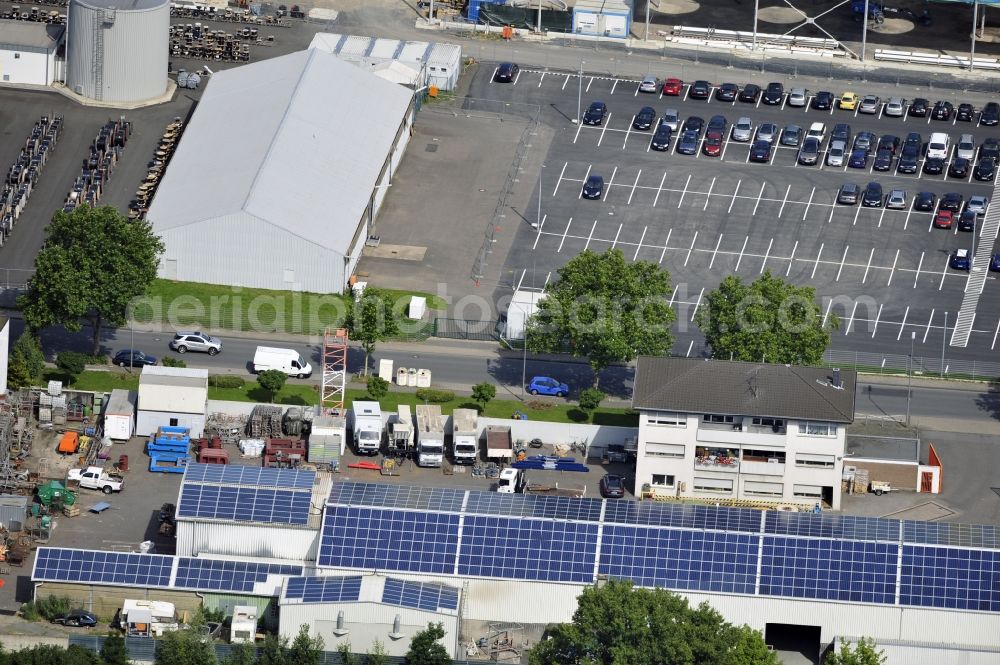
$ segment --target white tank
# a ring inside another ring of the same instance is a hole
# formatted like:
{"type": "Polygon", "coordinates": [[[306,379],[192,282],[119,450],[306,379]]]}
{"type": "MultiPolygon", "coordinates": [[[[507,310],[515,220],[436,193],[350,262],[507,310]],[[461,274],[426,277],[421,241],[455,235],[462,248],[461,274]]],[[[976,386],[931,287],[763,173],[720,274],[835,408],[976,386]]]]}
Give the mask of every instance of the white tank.
{"type": "Polygon", "coordinates": [[[169,45],[169,0],[70,0],[67,23],[67,87],[73,92],[97,101],[131,103],[159,97],[167,90],[169,45]]]}

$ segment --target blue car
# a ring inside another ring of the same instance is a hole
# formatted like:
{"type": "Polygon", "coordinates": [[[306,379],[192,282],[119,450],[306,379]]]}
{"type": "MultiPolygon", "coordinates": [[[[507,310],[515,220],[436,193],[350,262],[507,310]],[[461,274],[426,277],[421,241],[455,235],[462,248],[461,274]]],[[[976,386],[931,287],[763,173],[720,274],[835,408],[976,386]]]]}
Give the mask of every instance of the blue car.
{"type": "Polygon", "coordinates": [[[998,253],[993,255],[989,267],[990,271],[996,272],[1000,272],[1000,253],[998,253]]]}
{"type": "Polygon", "coordinates": [[[971,262],[970,251],[967,249],[957,249],[951,256],[949,264],[952,269],[959,270],[969,271],[971,267],[971,262]]]}
{"type": "Polygon", "coordinates": [[[856,148],[851,153],[848,162],[848,166],[851,168],[859,168],[863,169],[866,168],[868,155],[867,150],[856,148]]]}
{"type": "Polygon", "coordinates": [[[544,395],[561,397],[565,397],[569,392],[568,386],[550,377],[538,376],[532,378],[527,390],[533,395],[544,395]]]}

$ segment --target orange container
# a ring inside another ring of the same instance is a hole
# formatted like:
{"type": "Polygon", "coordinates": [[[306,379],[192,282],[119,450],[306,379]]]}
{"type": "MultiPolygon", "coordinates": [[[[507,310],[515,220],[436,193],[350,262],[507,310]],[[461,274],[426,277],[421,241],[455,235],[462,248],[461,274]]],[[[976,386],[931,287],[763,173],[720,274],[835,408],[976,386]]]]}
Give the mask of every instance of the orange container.
{"type": "Polygon", "coordinates": [[[66,432],[63,435],[58,445],[57,450],[60,454],[75,454],[79,447],[79,434],[75,432],[66,432]]]}

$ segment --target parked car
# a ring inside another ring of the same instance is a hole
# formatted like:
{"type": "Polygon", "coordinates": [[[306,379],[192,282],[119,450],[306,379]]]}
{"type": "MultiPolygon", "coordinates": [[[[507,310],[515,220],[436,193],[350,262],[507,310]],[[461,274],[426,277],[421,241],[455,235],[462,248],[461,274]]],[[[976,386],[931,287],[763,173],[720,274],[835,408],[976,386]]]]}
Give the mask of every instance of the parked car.
{"type": "Polygon", "coordinates": [[[856,110],[859,100],[858,95],[853,92],[843,92],[838,103],[840,109],[845,110],[852,111],[856,110]]]}
{"type": "Polygon", "coordinates": [[[918,132],[911,132],[907,134],[904,140],[904,147],[909,146],[914,146],[920,151],[923,146],[922,135],[918,132]]]}
{"type": "Polygon", "coordinates": [[[942,198],[940,204],[940,209],[947,210],[957,213],[961,210],[963,203],[963,198],[961,194],[953,192],[948,192],[942,198]]]}
{"type": "Polygon", "coordinates": [[[924,161],[922,170],[925,174],[932,175],[940,175],[944,170],[944,160],[939,158],[928,158],[924,161]]]}
{"type": "Polygon", "coordinates": [[[828,91],[819,91],[814,96],[811,102],[811,107],[816,110],[829,110],[832,108],[834,101],[834,97],[832,93],[828,91]]]}
{"type": "Polygon", "coordinates": [[[723,83],[716,89],[715,96],[718,101],[729,102],[735,101],[739,92],[739,86],[733,83],[723,83]]]}
{"type": "Polygon", "coordinates": [[[607,107],[605,103],[600,101],[593,101],[584,114],[583,120],[585,124],[592,125],[602,125],[607,111],[607,107]]]}
{"type": "Polygon", "coordinates": [[[531,379],[528,388],[528,392],[533,395],[546,395],[551,396],[564,397],[570,393],[567,384],[560,382],[553,378],[544,376],[536,376],[531,379]]]}
{"type": "Polygon", "coordinates": [[[651,140],[650,146],[652,150],[665,151],[669,149],[672,135],[672,131],[669,125],[662,121],[661,120],[651,140]]]}
{"type": "Polygon", "coordinates": [[[825,139],[826,133],[826,127],[824,123],[820,122],[813,122],[810,126],[807,132],[807,137],[812,137],[817,138],[821,145],[825,139]]]}
{"type": "Polygon", "coordinates": [[[974,232],[976,224],[977,216],[975,213],[965,209],[958,218],[957,226],[958,230],[964,232],[974,232]]]}
{"type": "Polygon", "coordinates": [[[596,200],[601,198],[603,194],[604,181],[602,176],[598,175],[589,175],[582,189],[582,197],[588,199],[596,200]]]}
{"type": "Polygon", "coordinates": [[[847,205],[855,205],[858,203],[861,193],[861,189],[856,183],[844,183],[839,190],[837,198],[837,203],[847,205]]]}
{"type": "Polygon", "coordinates": [[[984,140],[979,152],[979,159],[990,159],[995,162],[1000,161],[1000,140],[991,137],[984,140]]]}
{"type": "Polygon", "coordinates": [[[933,226],[936,228],[947,229],[951,229],[954,221],[954,215],[952,211],[948,210],[939,210],[936,214],[933,220],[933,226]]]}
{"type": "Polygon", "coordinates": [[[75,627],[93,627],[97,625],[98,621],[96,615],[90,612],[80,609],[74,609],[65,613],[56,615],[51,621],[56,624],[75,627]]]}
{"type": "Polygon", "coordinates": [[[710,118],[706,128],[706,133],[711,132],[717,132],[724,135],[728,126],[728,123],[725,117],[721,115],[715,115],[710,118]]]}
{"type": "Polygon", "coordinates": [[[779,129],[777,125],[773,123],[763,123],[757,127],[757,139],[765,141],[769,143],[773,143],[779,133],[779,129]]]}
{"type": "Polygon", "coordinates": [[[646,106],[641,108],[634,118],[632,125],[634,129],[642,131],[650,129],[656,118],[656,112],[651,106],[646,106]]]}
{"type": "Polygon", "coordinates": [[[923,191],[918,193],[915,197],[913,206],[914,210],[923,211],[933,211],[936,206],[936,197],[935,193],[923,191]]]}
{"type": "Polygon", "coordinates": [[[600,479],[600,492],[602,497],[607,498],[622,498],[625,496],[624,483],[623,479],[618,475],[607,474],[600,479]]]}
{"type": "Polygon", "coordinates": [[[515,81],[519,73],[519,66],[514,63],[505,62],[500,64],[495,72],[494,79],[495,82],[511,82],[515,81]]]}
{"type": "Polygon", "coordinates": [[[843,167],[846,150],[846,143],[841,140],[832,141],[826,155],[826,165],[833,167],[843,167]]]}
{"type": "Polygon", "coordinates": [[[873,164],[873,170],[883,172],[891,169],[893,156],[891,150],[883,148],[877,150],[873,164]]]}
{"type": "Polygon", "coordinates": [[[869,182],[864,191],[862,197],[862,205],[866,207],[882,207],[883,191],[881,185],[876,182],[869,182]]]}
{"type": "Polygon", "coordinates": [[[771,153],[772,144],[768,141],[759,139],[753,143],[749,155],[749,160],[753,162],[764,163],[769,162],[771,153]]]}
{"type": "Polygon", "coordinates": [[[969,249],[963,248],[959,249],[956,249],[951,256],[949,263],[951,269],[969,271],[971,268],[971,254],[969,249]]]}
{"type": "Polygon", "coordinates": [[[976,149],[976,143],[972,134],[968,133],[964,133],[960,137],[955,147],[955,157],[970,160],[975,159],[976,149]]]}
{"type": "Polygon", "coordinates": [[[694,131],[699,136],[700,136],[705,124],[703,118],[696,116],[690,116],[684,123],[681,131],[694,131]]]}
{"type": "Polygon", "coordinates": [[[779,82],[770,82],[767,86],[763,94],[762,99],[763,103],[771,105],[776,105],[781,104],[784,97],[784,92],[783,85],[779,82]]]}
{"type": "Polygon", "coordinates": [[[112,360],[112,364],[122,367],[140,367],[146,365],[157,365],[157,358],[144,354],[141,350],[133,349],[125,349],[116,353],[112,360]]]}
{"type": "Polygon", "coordinates": [[[731,135],[733,140],[741,142],[749,142],[753,135],[753,125],[752,120],[748,117],[740,117],[733,126],[731,135]]]}
{"type": "Polygon", "coordinates": [[[996,102],[988,102],[983,108],[980,115],[980,124],[986,126],[996,126],[1000,120],[1000,105],[996,102]]]}
{"type": "Polygon", "coordinates": [[[759,85],[751,83],[744,85],[738,96],[738,101],[746,103],[757,103],[761,95],[761,89],[759,85]]]}
{"type": "Polygon", "coordinates": [[[904,115],[905,109],[905,101],[902,97],[894,96],[889,98],[885,105],[884,111],[883,112],[885,116],[894,117],[900,117],[904,115]]]}
{"type": "Polygon", "coordinates": [[[960,103],[957,109],[956,118],[958,121],[969,122],[973,119],[975,112],[973,105],[969,103],[960,103]]]}
{"type": "Polygon", "coordinates": [[[989,267],[989,270],[993,272],[1000,272],[1000,252],[992,256],[989,267]]]}
{"type": "Polygon", "coordinates": [[[863,169],[867,168],[867,164],[868,152],[863,149],[856,148],[851,151],[848,161],[848,167],[851,168],[863,169]]]}
{"type": "Polygon", "coordinates": [[[963,158],[955,158],[951,163],[949,167],[948,174],[951,178],[964,179],[968,178],[971,166],[970,160],[963,158]]]}
{"type": "Polygon", "coordinates": [[[814,137],[807,137],[803,142],[798,153],[798,163],[802,165],[814,165],[817,163],[820,150],[820,145],[819,140],[814,137]]]}
{"type": "Polygon", "coordinates": [[[858,107],[858,113],[871,114],[878,114],[881,104],[880,96],[869,94],[862,98],[858,107]]]}
{"type": "Polygon", "coordinates": [[[880,137],[878,145],[878,149],[888,149],[894,154],[898,151],[902,144],[901,140],[898,136],[886,134],[880,137]]]}
{"type": "Polygon", "coordinates": [[[870,152],[875,147],[876,137],[874,133],[867,131],[862,131],[857,134],[855,138],[853,147],[856,149],[860,148],[870,152]]]}
{"type": "Polygon", "coordinates": [[[646,75],[639,84],[638,91],[645,93],[656,93],[659,88],[659,83],[657,77],[652,75],[646,75]]]}
{"type": "Polygon", "coordinates": [[[973,212],[978,215],[986,215],[989,205],[989,198],[983,195],[974,195],[969,198],[965,205],[965,210],[973,212]]]}
{"type": "Polygon", "coordinates": [[[912,174],[917,172],[919,163],[919,148],[911,144],[905,144],[897,164],[897,172],[901,173],[912,174]]]}
{"type": "Polygon", "coordinates": [[[926,117],[929,106],[929,102],[927,99],[918,97],[913,99],[911,102],[907,112],[909,116],[916,117],[926,117]]]}
{"type": "Polygon", "coordinates": [[[973,176],[976,180],[983,181],[991,181],[995,178],[996,164],[994,160],[987,158],[981,158],[977,163],[973,171],[973,176]]]}
{"type": "Polygon", "coordinates": [[[845,142],[845,144],[850,144],[851,138],[851,126],[846,123],[836,123],[831,132],[831,140],[840,140],[845,142]]]}
{"type": "Polygon", "coordinates": [[[724,135],[715,130],[708,131],[702,145],[702,153],[707,156],[721,156],[722,148],[724,141],[724,135]]]}
{"type": "Polygon", "coordinates": [[[175,351],[182,354],[189,351],[205,352],[212,356],[222,351],[222,342],[219,338],[197,331],[178,331],[170,342],[169,347],[175,351]]]}
{"type": "Polygon", "coordinates": [[[680,117],[678,111],[675,109],[667,109],[664,113],[662,120],[662,123],[670,127],[672,132],[677,132],[680,127],[680,117]]]}
{"type": "Polygon", "coordinates": [[[676,146],[676,152],[687,155],[692,155],[696,153],[698,149],[699,137],[698,133],[692,130],[683,131],[676,146]]]}
{"type": "Polygon", "coordinates": [[[907,204],[906,199],[906,194],[905,190],[899,189],[892,189],[886,199],[885,207],[891,209],[898,209],[900,210],[905,209],[907,204]]]}
{"type": "Polygon", "coordinates": [[[932,113],[932,119],[942,121],[950,120],[954,112],[954,107],[951,102],[942,100],[935,102],[932,113]]]}
{"type": "Polygon", "coordinates": [[[609,444],[603,456],[609,463],[627,463],[629,460],[629,453],[625,448],[624,444],[609,444]]]}
{"type": "Polygon", "coordinates": [[[805,107],[807,100],[806,90],[801,87],[791,88],[788,97],[787,104],[791,107],[805,107]]]}
{"type": "Polygon", "coordinates": [[[712,86],[708,81],[702,80],[697,80],[691,84],[688,94],[688,98],[701,100],[708,99],[710,95],[712,86]]]}
{"type": "Polygon", "coordinates": [[[662,87],[662,94],[666,96],[678,96],[681,94],[683,87],[683,83],[679,78],[670,77],[665,80],[662,87]]]}
{"type": "Polygon", "coordinates": [[[781,134],[780,141],[780,145],[794,147],[799,145],[802,137],[803,131],[801,127],[797,125],[790,125],[785,127],[781,134]]]}

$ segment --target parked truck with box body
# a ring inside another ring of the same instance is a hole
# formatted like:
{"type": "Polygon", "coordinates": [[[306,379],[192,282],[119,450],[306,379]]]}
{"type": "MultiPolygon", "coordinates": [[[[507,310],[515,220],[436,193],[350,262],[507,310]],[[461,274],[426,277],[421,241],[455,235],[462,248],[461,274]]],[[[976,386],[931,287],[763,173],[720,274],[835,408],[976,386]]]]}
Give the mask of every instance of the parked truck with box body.
{"type": "Polygon", "coordinates": [[[477,462],[479,447],[478,412],[473,409],[454,409],[452,416],[452,439],[454,463],[471,465],[477,462]]]}
{"type": "Polygon", "coordinates": [[[125,630],[127,637],[161,637],[165,632],[178,630],[180,626],[176,616],[176,609],[173,603],[162,601],[125,599],[120,614],[120,627],[125,630]]]}
{"type": "Polygon", "coordinates": [[[420,467],[442,467],[444,456],[445,433],[441,418],[441,409],[439,405],[416,405],[417,429],[417,462],[420,467]]]}
{"type": "Polygon", "coordinates": [[[378,402],[366,401],[355,401],[352,406],[353,420],[352,434],[356,452],[360,455],[369,455],[373,456],[378,454],[381,446],[383,427],[381,408],[378,402]]]}
{"type": "Polygon", "coordinates": [[[390,452],[398,457],[410,457],[414,450],[414,432],[412,416],[409,405],[401,404],[397,408],[397,413],[393,416],[388,425],[389,429],[388,433],[390,452]]]}

